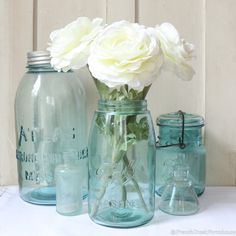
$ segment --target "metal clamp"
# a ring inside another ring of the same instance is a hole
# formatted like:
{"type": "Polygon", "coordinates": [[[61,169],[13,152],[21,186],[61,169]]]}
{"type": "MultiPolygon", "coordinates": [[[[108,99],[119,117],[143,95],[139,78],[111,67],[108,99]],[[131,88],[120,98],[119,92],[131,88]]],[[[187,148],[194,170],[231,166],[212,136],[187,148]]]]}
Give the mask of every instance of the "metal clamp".
{"type": "MultiPolygon", "coordinates": [[[[156,147],[159,148],[163,148],[173,146],[178,146],[182,149],[183,149],[187,146],[186,145],[184,142],[184,132],[185,124],[185,120],[184,111],[183,113],[180,109],[178,112],[181,117],[182,121],[182,124],[181,137],[179,137],[179,143],[166,145],[158,145],[159,143],[159,141],[156,142],[156,147]]],[[[159,135],[158,138],[159,139],[160,139],[159,135]]]]}

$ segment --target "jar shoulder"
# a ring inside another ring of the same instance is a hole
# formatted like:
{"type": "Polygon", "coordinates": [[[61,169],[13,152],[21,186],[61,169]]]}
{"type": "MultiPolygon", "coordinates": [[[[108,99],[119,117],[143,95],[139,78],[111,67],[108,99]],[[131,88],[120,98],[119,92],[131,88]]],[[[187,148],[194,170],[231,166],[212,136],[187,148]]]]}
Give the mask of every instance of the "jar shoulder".
{"type": "Polygon", "coordinates": [[[61,95],[65,94],[68,96],[70,96],[76,92],[77,95],[85,96],[85,91],[83,85],[79,79],[80,78],[77,78],[75,74],[71,73],[66,73],[48,72],[44,72],[42,73],[25,73],[22,78],[17,89],[16,96],[16,97],[25,96],[35,96],[44,94],[46,96],[52,96],[57,94],[61,94],[61,95]]]}

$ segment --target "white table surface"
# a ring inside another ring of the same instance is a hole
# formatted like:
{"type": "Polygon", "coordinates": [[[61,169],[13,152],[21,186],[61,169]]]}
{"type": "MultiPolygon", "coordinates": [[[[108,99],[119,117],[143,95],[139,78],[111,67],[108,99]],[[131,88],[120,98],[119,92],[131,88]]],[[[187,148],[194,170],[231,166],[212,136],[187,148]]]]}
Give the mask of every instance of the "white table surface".
{"type": "Polygon", "coordinates": [[[201,207],[200,211],[196,214],[191,216],[172,216],[164,213],[157,209],[154,217],[148,224],[138,227],[129,229],[119,229],[106,227],[95,224],[90,220],[85,205],[83,214],[76,216],[63,216],[56,213],[55,206],[40,206],[27,203],[20,199],[17,186],[10,186],[6,187],[0,187],[0,236],[78,236],[119,236],[143,236],[194,235],[236,235],[236,187],[208,187],[203,195],[199,199],[201,207]]]}

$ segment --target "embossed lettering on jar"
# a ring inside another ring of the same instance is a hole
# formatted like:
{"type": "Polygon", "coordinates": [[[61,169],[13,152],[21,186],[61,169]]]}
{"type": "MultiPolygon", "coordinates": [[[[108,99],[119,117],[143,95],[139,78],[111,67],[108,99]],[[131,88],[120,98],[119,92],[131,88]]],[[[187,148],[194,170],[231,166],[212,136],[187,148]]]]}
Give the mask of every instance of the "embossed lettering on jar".
{"type": "Polygon", "coordinates": [[[57,165],[63,163],[62,153],[66,151],[73,151],[75,154],[72,161],[78,162],[81,167],[81,179],[84,183],[83,186],[84,196],[87,196],[87,155],[86,132],[86,119],[85,93],[82,85],[73,72],[61,73],[55,71],[50,65],[50,59],[49,52],[45,51],[37,51],[28,53],[28,70],[24,75],[18,87],[15,102],[16,128],[16,145],[17,147],[16,154],[18,169],[18,176],[20,191],[20,195],[25,201],[37,204],[55,204],[55,185],[54,170],[57,165]]]}
{"type": "Polygon", "coordinates": [[[92,220],[103,225],[115,227],[132,227],[141,225],[147,222],[153,217],[155,205],[154,200],[155,153],[155,138],[154,131],[150,115],[146,107],[146,101],[104,101],[100,100],[98,104],[98,109],[95,113],[90,133],[89,144],[89,214],[92,220]]]}

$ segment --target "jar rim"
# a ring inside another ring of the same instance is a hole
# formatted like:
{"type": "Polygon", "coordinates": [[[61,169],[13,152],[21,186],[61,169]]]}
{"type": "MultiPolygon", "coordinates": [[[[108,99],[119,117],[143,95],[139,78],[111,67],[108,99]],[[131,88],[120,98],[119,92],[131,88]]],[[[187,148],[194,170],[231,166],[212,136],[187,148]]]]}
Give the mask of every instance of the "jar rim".
{"type": "Polygon", "coordinates": [[[126,112],[132,112],[137,111],[146,110],[147,106],[147,101],[145,100],[107,100],[100,99],[99,101],[98,99],[98,106],[99,110],[115,111],[126,112]]]}
{"type": "MultiPolygon", "coordinates": [[[[183,123],[183,119],[180,113],[178,112],[173,112],[171,113],[163,114],[158,117],[156,121],[156,124],[159,126],[179,127],[182,127],[183,123]]],[[[203,117],[199,115],[182,112],[182,113],[184,116],[184,126],[187,127],[203,127],[205,123],[204,124],[204,119],[203,117]]]]}
{"type": "Polygon", "coordinates": [[[98,102],[98,104],[111,105],[118,105],[122,104],[123,105],[146,105],[147,103],[147,101],[145,100],[109,100],[99,99],[98,102]]]}

